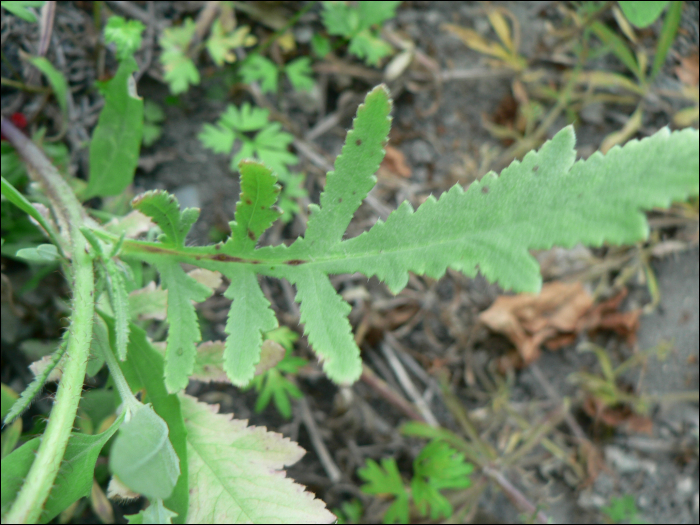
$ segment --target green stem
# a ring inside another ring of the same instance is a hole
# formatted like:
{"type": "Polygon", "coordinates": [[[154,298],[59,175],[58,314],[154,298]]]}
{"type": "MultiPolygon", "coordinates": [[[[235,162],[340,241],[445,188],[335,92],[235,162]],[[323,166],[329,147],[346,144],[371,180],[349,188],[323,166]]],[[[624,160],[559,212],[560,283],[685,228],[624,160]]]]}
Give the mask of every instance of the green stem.
{"type": "Polygon", "coordinates": [[[94,280],[92,260],[84,250],[77,249],[73,254],[74,291],[73,312],[65,366],[54,405],[36,457],[17,498],[4,520],[7,523],[24,523],[37,521],[59,470],[73,425],[82,391],[92,334],[92,320],[94,313],[94,280]]]}
{"type": "Polygon", "coordinates": [[[38,147],[8,121],[2,118],[1,130],[25,161],[31,178],[40,183],[48,198],[60,229],[68,239],[59,236],[64,252],[70,254],[73,297],[73,307],[65,366],[53,407],[35,459],[19,493],[3,522],[10,523],[36,522],[39,518],[59,470],[73,426],[82,391],[92,336],[94,309],[94,273],[92,259],[88,252],[88,245],[78,227],[92,222],[85,214],[81,205],[66,182],[38,147]]]}

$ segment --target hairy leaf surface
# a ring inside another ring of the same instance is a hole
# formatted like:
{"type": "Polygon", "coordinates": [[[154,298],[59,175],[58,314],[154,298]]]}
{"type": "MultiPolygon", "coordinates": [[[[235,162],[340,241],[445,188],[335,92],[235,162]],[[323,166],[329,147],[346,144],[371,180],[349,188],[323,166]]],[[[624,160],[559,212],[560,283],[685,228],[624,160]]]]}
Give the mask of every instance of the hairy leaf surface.
{"type": "MultiPolygon", "coordinates": [[[[542,284],[538,265],[528,250],[580,244],[593,245],[635,243],[648,237],[648,226],[642,210],[669,206],[672,201],[698,195],[698,130],[688,129],[672,133],[666,128],[655,135],[576,162],[574,128],[564,128],[539,149],[514,162],[499,175],[491,172],[465,190],[457,184],[437,199],[431,196],[416,210],[407,202],[366,232],[354,238],[342,240],[351,218],[376,181],[373,175],[381,161],[388,130],[391,105],[386,87],[379,86],[367,95],[321,195],[320,206],[312,205],[306,234],[292,244],[255,248],[258,238],[273,219],[272,205],[276,179],[266,169],[247,164],[242,174],[243,195],[236,216],[232,238],[223,245],[179,250],[178,260],[221,272],[233,281],[226,295],[234,300],[227,327],[226,371],[234,384],[243,384],[252,378],[262,342],[261,332],[277,325],[269,305],[257,283],[257,274],[287,279],[296,286],[302,321],[312,347],[323,361],[324,370],[336,384],[356,381],[362,368],[347,316],[351,308],[332,288],[328,275],[359,272],[369,277],[376,276],[396,293],[406,286],[410,272],[440,278],[448,267],[473,277],[479,270],[486,278],[514,291],[538,292],[542,284]]],[[[194,354],[193,344],[186,349],[194,354]]]]}

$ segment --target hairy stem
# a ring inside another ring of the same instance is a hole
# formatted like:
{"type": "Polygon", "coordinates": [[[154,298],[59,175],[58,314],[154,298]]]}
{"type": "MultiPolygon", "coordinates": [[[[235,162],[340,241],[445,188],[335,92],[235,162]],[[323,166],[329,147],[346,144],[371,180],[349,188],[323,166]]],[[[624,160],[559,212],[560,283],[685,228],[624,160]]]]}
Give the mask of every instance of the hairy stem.
{"type": "Polygon", "coordinates": [[[79,228],[89,221],[82,207],[66,182],[38,147],[14,126],[3,118],[1,124],[1,130],[25,161],[31,178],[40,183],[51,203],[52,211],[65,238],[63,250],[72,259],[69,269],[73,294],[73,308],[64,371],[50,417],[35,459],[20,491],[10,510],[2,521],[9,523],[37,522],[60,467],[74,422],[82,391],[92,335],[94,308],[94,273],[92,259],[87,250],[87,243],[79,228]]]}

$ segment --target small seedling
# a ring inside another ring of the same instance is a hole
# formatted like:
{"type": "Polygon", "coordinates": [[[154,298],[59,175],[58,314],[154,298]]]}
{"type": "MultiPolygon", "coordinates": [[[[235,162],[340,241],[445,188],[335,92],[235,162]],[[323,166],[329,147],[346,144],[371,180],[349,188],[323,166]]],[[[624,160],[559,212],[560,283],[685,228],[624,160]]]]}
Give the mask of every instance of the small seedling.
{"type": "Polygon", "coordinates": [[[231,157],[230,168],[236,172],[242,159],[257,159],[274,170],[283,186],[279,204],[283,214],[282,219],[287,223],[298,209],[296,199],[307,196],[301,186],[303,175],[290,172],[289,167],[298,163],[298,158],[288,151],[288,146],[294,139],[292,135],[283,131],[279,123],[269,121],[269,110],[253,106],[246,102],[239,108],[230,104],[215,125],[205,124],[202,131],[198,136],[203,146],[217,153],[230,154],[238,144],[238,152],[231,157]]]}
{"type": "Polygon", "coordinates": [[[634,524],[646,524],[648,522],[638,517],[639,512],[637,508],[634,496],[628,494],[621,497],[612,497],[609,505],[600,509],[608,519],[610,523],[619,524],[625,523],[634,524]]]}
{"type": "MultiPolygon", "coordinates": [[[[387,20],[395,16],[396,8],[402,3],[398,1],[382,1],[378,2],[366,1],[359,1],[356,7],[352,7],[348,3],[341,1],[323,1],[323,7],[322,18],[329,35],[340,36],[349,41],[348,51],[352,54],[365,61],[368,65],[378,66],[381,59],[391,54],[393,48],[387,43],[381,39],[375,27],[380,26],[387,20]]],[[[323,45],[317,40],[315,46],[317,53],[321,53],[323,45]]]]}
{"type": "Polygon", "coordinates": [[[467,489],[471,484],[470,475],[473,470],[473,465],[465,461],[463,454],[456,451],[443,441],[436,440],[425,446],[413,462],[413,475],[408,488],[404,485],[394,458],[384,458],[380,465],[370,459],[364,468],[358,469],[358,474],[366,483],[360,490],[371,495],[391,495],[394,499],[384,515],[383,523],[409,523],[410,500],[414,503],[416,510],[423,519],[429,515],[431,520],[449,518],[453,512],[452,506],[441,492],[443,490],[467,489]]]}

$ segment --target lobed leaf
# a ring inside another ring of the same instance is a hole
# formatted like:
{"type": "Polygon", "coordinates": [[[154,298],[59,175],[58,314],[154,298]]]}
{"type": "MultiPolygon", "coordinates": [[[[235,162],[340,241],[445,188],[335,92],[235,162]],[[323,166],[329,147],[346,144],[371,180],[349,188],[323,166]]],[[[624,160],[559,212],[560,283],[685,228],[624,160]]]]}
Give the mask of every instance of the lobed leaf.
{"type": "Polygon", "coordinates": [[[170,260],[159,260],[156,266],[161,276],[163,289],[168,289],[167,309],[167,317],[169,324],[165,363],[165,381],[167,389],[171,394],[187,386],[189,376],[193,370],[197,343],[202,340],[197,317],[194,306],[191,301],[202,302],[211,295],[211,289],[188,276],[177,262],[170,260]]]}
{"type": "Polygon", "coordinates": [[[239,165],[241,175],[240,184],[241,190],[240,199],[236,206],[235,221],[230,223],[231,231],[231,236],[224,246],[224,252],[244,254],[252,252],[258,239],[272,224],[281,214],[274,206],[281,188],[276,183],[277,179],[273,174],[271,170],[257,163],[243,160],[239,165]]]}
{"type": "Polygon", "coordinates": [[[134,198],[131,203],[133,208],[152,218],[162,231],[164,236],[161,242],[179,247],[183,247],[187,234],[199,216],[200,210],[196,208],[188,208],[181,212],[176,197],[162,190],[151,190],[134,198]]]}
{"type": "Polygon", "coordinates": [[[229,336],[226,341],[224,357],[224,369],[234,385],[245,386],[254,376],[256,366],[260,360],[260,351],[263,339],[262,333],[275,329],[278,325],[277,318],[271,308],[269,302],[262,292],[258,283],[256,274],[248,271],[244,267],[233,265],[225,274],[232,282],[225,293],[226,297],[233,300],[228,316],[226,327],[226,332],[229,336]]]}
{"type": "Polygon", "coordinates": [[[335,162],[334,171],[328,173],[324,190],[320,198],[320,207],[312,204],[309,208],[311,213],[304,238],[304,242],[309,248],[321,253],[328,247],[339,243],[353,215],[376,182],[375,174],[384,156],[383,147],[386,143],[391,123],[389,116],[391,104],[386,86],[380,85],[372,90],[358,109],[352,130],[348,133],[342,150],[335,162]]]}
{"type": "Polygon", "coordinates": [[[117,49],[117,59],[123,60],[131,56],[141,48],[142,33],[146,28],[139,20],[126,20],[119,16],[111,16],[108,20],[104,32],[105,41],[114,43],[117,49]]]}
{"type": "Polygon", "coordinates": [[[312,206],[306,234],[291,245],[253,248],[259,236],[272,220],[270,172],[247,165],[249,177],[261,179],[258,184],[246,179],[246,194],[264,196],[260,218],[252,215],[252,203],[243,205],[235,224],[236,234],[225,245],[181,252],[181,259],[221,272],[236,282],[226,294],[235,301],[227,326],[229,336],[224,357],[231,380],[240,384],[252,377],[262,341],[261,331],[274,324],[273,315],[257,284],[256,273],[285,279],[296,285],[301,314],[310,343],[324,363],[324,371],[337,383],[353,382],[361,374],[360,359],[347,317],[351,307],[335,292],[328,279],[329,274],[356,273],[379,277],[395,294],[406,285],[410,272],[440,278],[448,267],[473,277],[477,271],[508,290],[538,292],[542,284],[538,264],[528,250],[563,246],[635,243],[649,235],[643,210],[669,206],[672,201],[698,195],[698,130],[689,129],[674,133],[665,128],[653,136],[613,148],[605,155],[598,153],[576,163],[575,136],[571,126],[560,131],[554,138],[509,166],[499,176],[491,172],[465,190],[458,184],[436,199],[431,196],[416,211],[406,201],[383,222],[379,221],[368,231],[347,241],[342,238],[353,214],[376,182],[373,174],[383,157],[383,148],[389,129],[390,102],[387,90],[382,85],[371,92],[360,109],[333,172],[329,173],[319,206],[312,206]],[[255,224],[247,241],[242,234],[255,224]]]}

